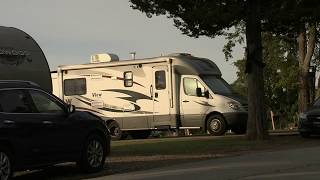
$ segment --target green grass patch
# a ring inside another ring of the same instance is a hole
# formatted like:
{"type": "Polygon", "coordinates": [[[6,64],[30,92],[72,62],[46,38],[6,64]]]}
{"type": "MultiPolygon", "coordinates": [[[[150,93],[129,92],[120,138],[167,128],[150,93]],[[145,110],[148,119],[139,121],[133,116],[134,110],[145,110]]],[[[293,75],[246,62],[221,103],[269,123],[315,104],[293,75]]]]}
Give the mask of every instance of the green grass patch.
{"type": "Polygon", "coordinates": [[[266,148],[277,147],[285,145],[292,144],[292,140],[288,140],[287,138],[271,138],[270,140],[260,141],[249,141],[242,137],[230,137],[216,138],[200,137],[198,138],[169,138],[141,140],[117,141],[112,142],[112,147],[111,151],[113,156],[132,156],[155,155],[187,155],[208,154],[225,153],[232,152],[253,150],[266,148]]]}

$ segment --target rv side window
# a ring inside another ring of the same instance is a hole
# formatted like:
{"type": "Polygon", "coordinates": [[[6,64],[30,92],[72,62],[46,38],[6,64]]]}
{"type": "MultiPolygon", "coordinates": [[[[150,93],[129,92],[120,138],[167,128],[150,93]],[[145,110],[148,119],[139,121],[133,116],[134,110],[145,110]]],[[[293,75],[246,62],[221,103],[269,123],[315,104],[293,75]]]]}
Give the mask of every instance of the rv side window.
{"type": "Polygon", "coordinates": [[[184,87],[184,91],[186,95],[193,96],[197,96],[196,88],[197,90],[197,88],[201,88],[202,96],[204,96],[205,89],[203,85],[196,79],[192,78],[184,78],[183,81],[184,87]]]}
{"type": "Polygon", "coordinates": [[[127,87],[132,87],[133,85],[133,74],[130,70],[130,72],[124,72],[124,86],[127,87]]]}
{"type": "Polygon", "coordinates": [[[66,96],[77,95],[81,95],[86,94],[87,90],[86,85],[86,79],[84,78],[79,78],[75,79],[68,79],[64,80],[64,93],[66,96]]]}
{"type": "Polygon", "coordinates": [[[166,80],[165,71],[163,70],[159,71],[156,71],[155,74],[155,81],[156,89],[159,90],[166,89],[166,80]]]}

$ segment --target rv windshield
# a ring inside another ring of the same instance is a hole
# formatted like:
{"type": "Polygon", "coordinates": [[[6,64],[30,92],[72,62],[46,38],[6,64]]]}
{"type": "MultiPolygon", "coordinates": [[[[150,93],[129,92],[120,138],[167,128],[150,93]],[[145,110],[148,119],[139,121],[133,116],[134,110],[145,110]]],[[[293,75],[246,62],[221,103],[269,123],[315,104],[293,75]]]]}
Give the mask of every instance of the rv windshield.
{"type": "Polygon", "coordinates": [[[221,94],[232,94],[232,90],[231,87],[225,80],[220,77],[211,75],[204,75],[206,76],[202,76],[203,81],[207,84],[207,85],[214,93],[221,94]]]}

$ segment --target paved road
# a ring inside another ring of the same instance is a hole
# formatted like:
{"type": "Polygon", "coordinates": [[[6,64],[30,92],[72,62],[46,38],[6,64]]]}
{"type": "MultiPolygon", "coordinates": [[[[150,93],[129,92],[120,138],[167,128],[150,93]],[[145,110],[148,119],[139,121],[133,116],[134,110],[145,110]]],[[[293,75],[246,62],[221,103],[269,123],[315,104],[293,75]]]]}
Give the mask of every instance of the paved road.
{"type": "Polygon", "coordinates": [[[204,179],[213,180],[249,180],[249,179],[275,180],[279,179],[284,180],[288,179],[292,180],[297,179],[320,179],[320,146],[317,147],[297,149],[293,150],[287,150],[272,152],[262,152],[245,155],[202,161],[200,162],[175,166],[169,166],[164,168],[121,174],[112,175],[93,179],[91,180],[102,180],[106,179],[110,180],[115,179],[119,180],[136,179],[164,180],[169,179],[177,179],[192,180],[197,179],[206,180],[204,179]]]}

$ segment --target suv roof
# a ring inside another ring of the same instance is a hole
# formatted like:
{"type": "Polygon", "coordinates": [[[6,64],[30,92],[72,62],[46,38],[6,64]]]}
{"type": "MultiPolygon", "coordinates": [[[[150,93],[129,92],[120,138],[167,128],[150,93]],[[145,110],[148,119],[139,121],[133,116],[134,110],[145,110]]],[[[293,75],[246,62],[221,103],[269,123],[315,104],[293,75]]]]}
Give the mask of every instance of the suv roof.
{"type": "Polygon", "coordinates": [[[41,89],[39,85],[31,81],[14,80],[0,80],[0,89],[5,88],[36,88],[41,89]]]}

